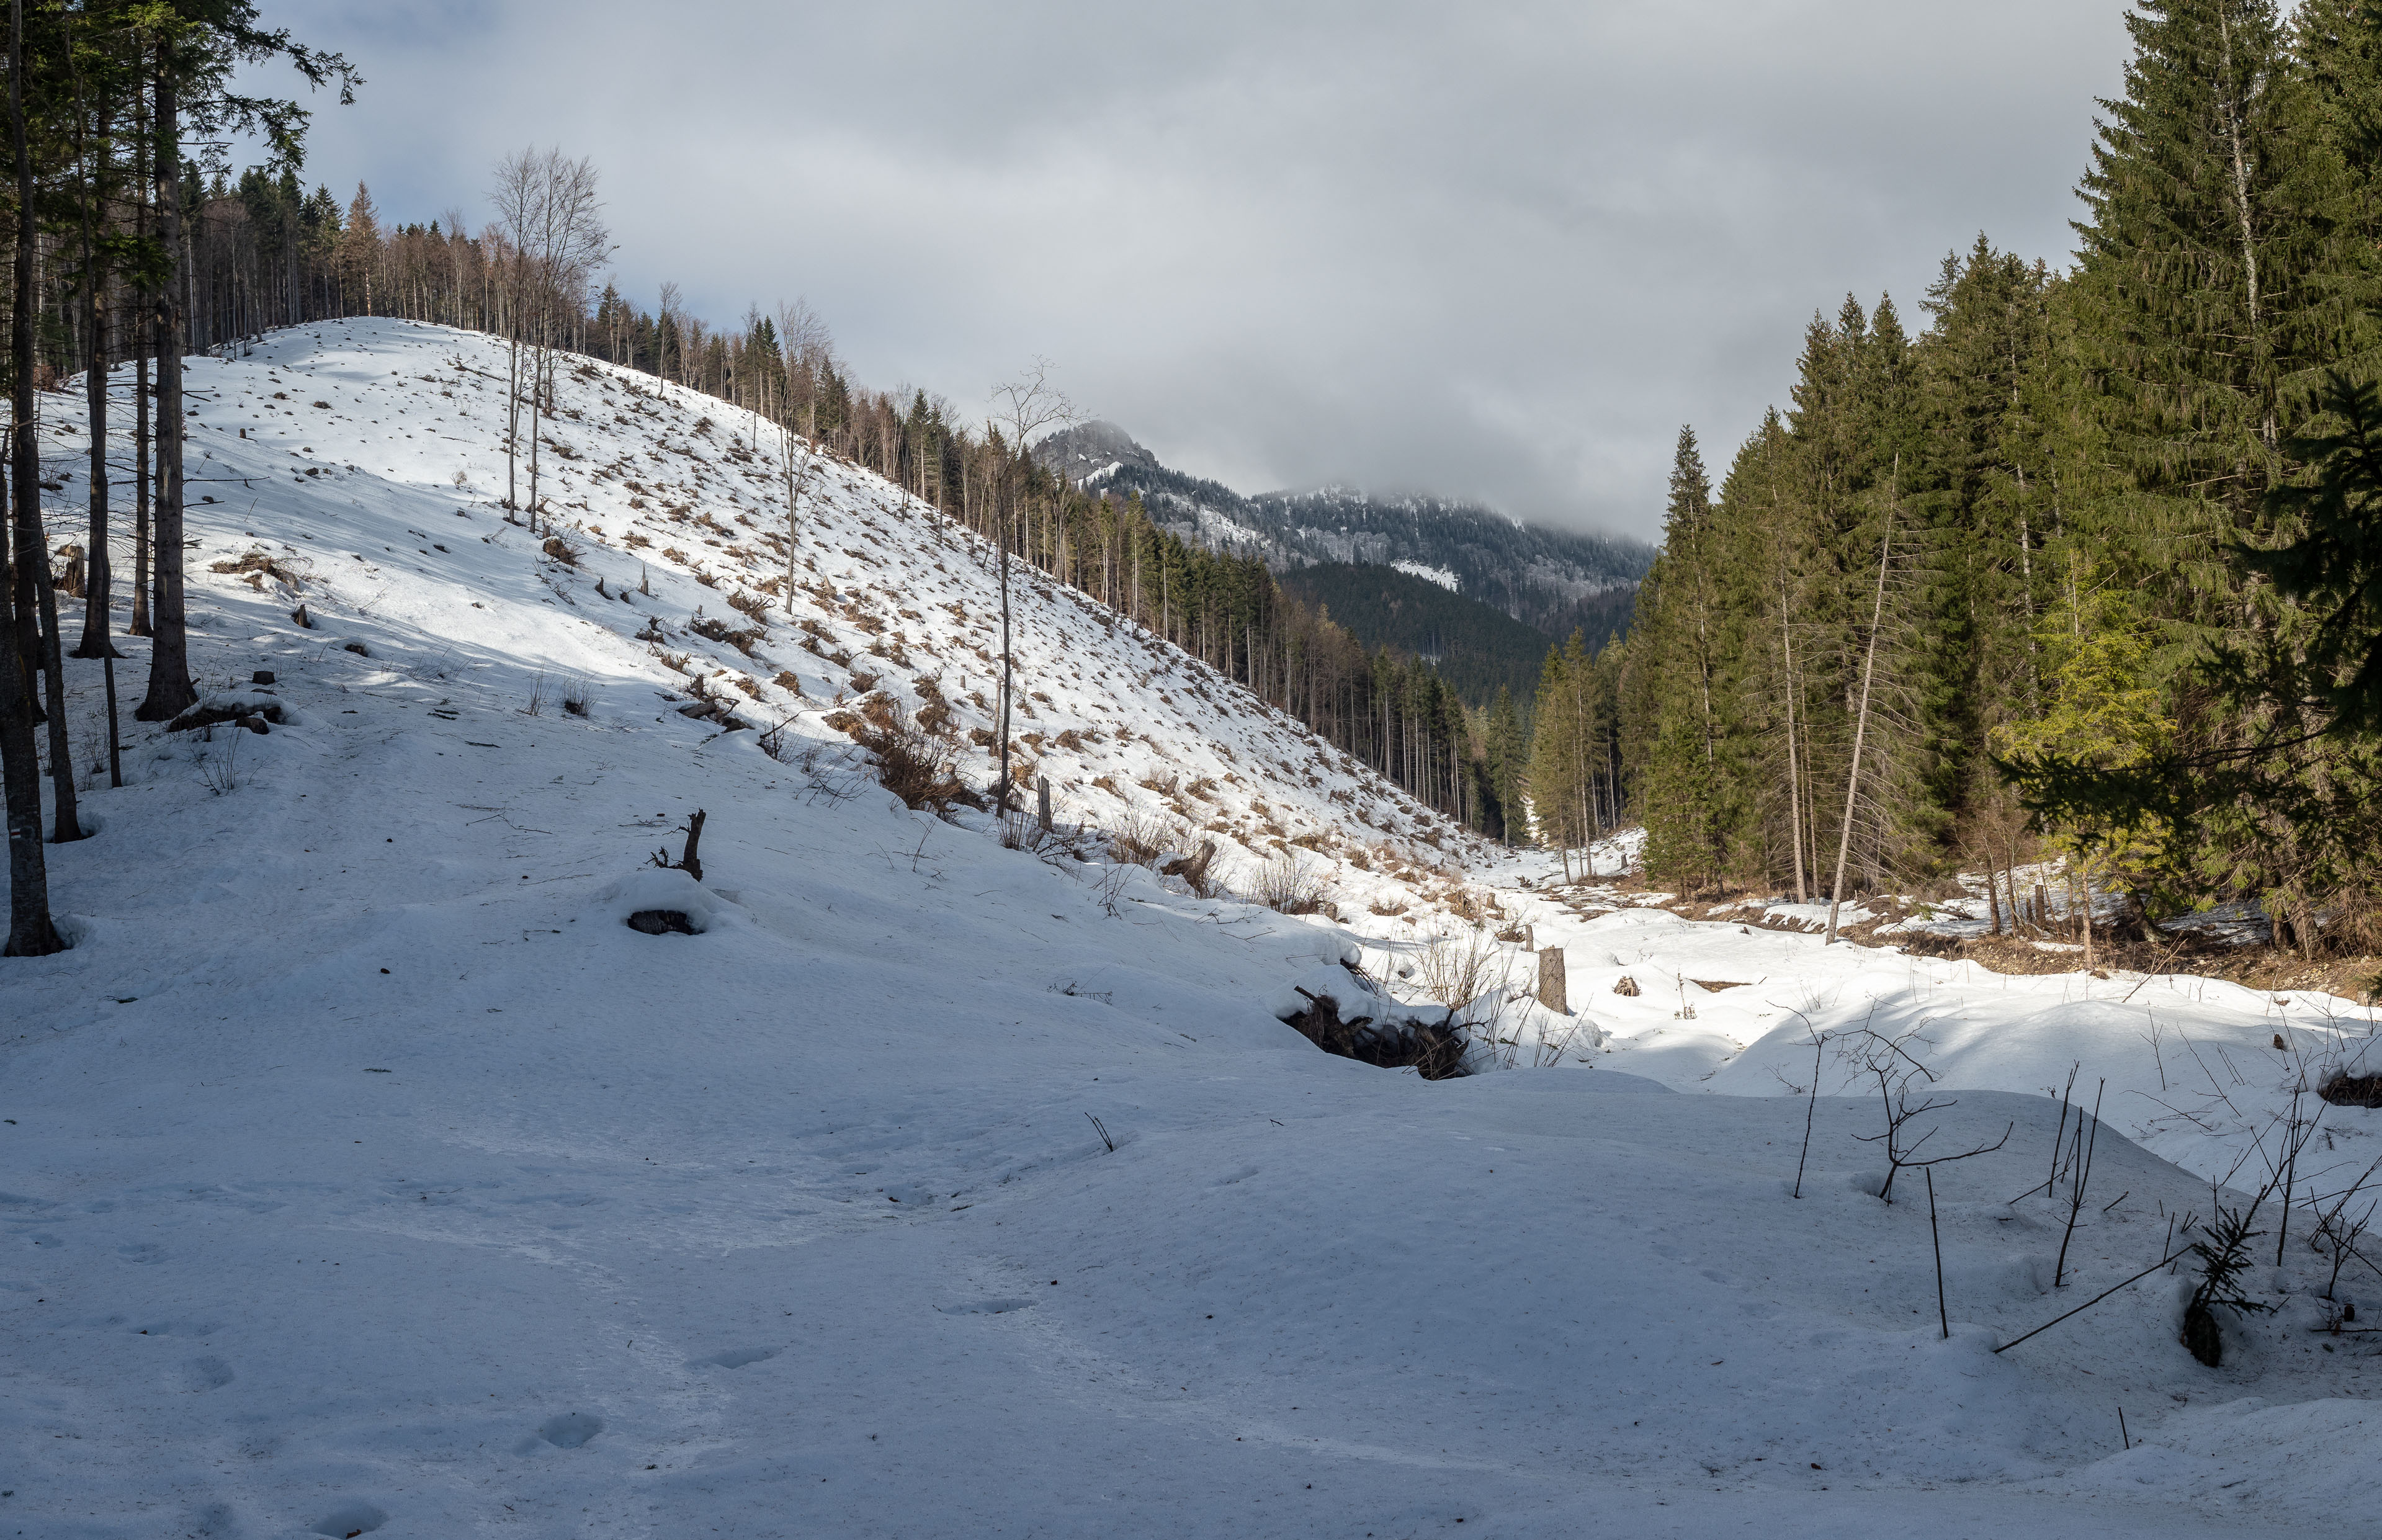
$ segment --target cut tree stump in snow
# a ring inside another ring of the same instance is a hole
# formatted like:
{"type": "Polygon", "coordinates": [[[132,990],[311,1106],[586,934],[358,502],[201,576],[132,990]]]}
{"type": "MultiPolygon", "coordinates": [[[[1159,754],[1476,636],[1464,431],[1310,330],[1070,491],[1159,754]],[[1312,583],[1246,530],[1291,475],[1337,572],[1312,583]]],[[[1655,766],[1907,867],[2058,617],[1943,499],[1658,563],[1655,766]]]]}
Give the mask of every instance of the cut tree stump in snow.
{"type": "Polygon", "coordinates": [[[1551,947],[1538,953],[1539,965],[1538,999],[1542,1007],[1558,1014],[1568,1015],[1567,988],[1564,948],[1551,947]]]}
{"type": "Polygon", "coordinates": [[[2213,1312],[2204,1304],[2195,1301],[2188,1307],[2180,1339],[2196,1360],[2206,1367],[2221,1367],[2223,1355],[2221,1330],[2213,1312]]]}
{"type": "Polygon", "coordinates": [[[1343,1022],[1338,1000],[1331,993],[1319,995],[1301,988],[1295,991],[1308,1001],[1307,1009],[1284,1020],[1322,1051],[1383,1068],[1414,1067],[1426,1080],[1461,1077],[1467,1038],[1450,1023],[1407,1022],[1377,1025],[1374,1016],[1363,1016],[1343,1022]]]}
{"type": "Polygon", "coordinates": [[[2367,1108],[2382,1108],[2382,1075],[2350,1076],[2343,1074],[2325,1082],[2318,1090],[2318,1096],[2329,1104],[2367,1108]]]}

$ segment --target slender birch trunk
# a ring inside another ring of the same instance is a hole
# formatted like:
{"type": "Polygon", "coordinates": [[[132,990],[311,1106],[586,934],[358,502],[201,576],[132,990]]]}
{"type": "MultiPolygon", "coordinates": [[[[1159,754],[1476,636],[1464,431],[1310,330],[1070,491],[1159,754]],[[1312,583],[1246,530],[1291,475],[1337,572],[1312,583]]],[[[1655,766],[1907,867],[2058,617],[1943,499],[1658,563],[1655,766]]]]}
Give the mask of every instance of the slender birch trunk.
{"type": "Polygon", "coordinates": [[[1781,597],[1782,646],[1786,714],[1786,743],[1790,799],[1790,831],[1794,850],[1794,869],[1798,904],[1810,903],[1810,884],[1804,860],[1804,833],[1802,820],[1802,794],[1797,742],[1796,689],[1786,590],[1782,583],[1781,597]]]}
{"type": "MultiPolygon", "coordinates": [[[[1874,599],[1871,634],[1868,642],[1844,816],[1833,882],[1825,944],[1833,944],[1836,936],[1868,721],[1870,716],[1876,652],[1882,627],[1883,601],[1890,556],[1895,508],[1890,499],[1874,599]]],[[[1896,469],[1898,481],[1898,455],[1896,469]]]]}

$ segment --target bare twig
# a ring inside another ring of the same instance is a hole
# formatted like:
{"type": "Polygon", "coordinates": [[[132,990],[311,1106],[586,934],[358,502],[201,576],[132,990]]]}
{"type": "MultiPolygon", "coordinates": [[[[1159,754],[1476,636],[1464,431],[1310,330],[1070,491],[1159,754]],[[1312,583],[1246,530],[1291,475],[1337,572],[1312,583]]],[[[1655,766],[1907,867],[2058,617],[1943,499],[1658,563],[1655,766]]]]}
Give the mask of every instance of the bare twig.
{"type": "Polygon", "coordinates": [[[2191,1247],[2171,1254],[2077,1307],[2011,1341],[1995,1349],[1995,1354],[2005,1351],[2093,1306],[2118,1291],[2189,1253],[2191,1247]]]}

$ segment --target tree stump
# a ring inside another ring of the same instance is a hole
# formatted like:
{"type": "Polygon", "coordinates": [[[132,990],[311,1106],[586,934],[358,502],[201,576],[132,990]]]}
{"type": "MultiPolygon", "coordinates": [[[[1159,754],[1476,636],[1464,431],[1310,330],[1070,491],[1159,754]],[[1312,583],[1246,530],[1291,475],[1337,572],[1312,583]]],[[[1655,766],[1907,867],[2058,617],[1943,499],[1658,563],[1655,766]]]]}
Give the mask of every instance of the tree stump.
{"type": "Polygon", "coordinates": [[[1538,1002],[1546,1009],[1558,1014],[1568,1015],[1566,978],[1564,949],[1558,947],[1551,947],[1538,952],[1539,967],[1538,1002]]]}

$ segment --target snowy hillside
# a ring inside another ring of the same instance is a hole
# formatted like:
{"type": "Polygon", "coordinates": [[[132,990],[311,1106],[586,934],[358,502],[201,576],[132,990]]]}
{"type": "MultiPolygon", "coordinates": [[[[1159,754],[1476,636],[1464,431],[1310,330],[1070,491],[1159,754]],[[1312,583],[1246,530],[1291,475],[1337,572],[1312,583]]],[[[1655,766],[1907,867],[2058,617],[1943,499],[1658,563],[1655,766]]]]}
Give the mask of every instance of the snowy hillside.
{"type": "MultiPolygon", "coordinates": [[[[2323,1333],[2327,1259],[2294,1237],[2213,1371],[2177,1345],[2186,1275],[2158,1273],[2005,1353],[2003,1346],[2150,1266],[2259,1138],[2294,1066],[2356,1064],[2373,1027],[2341,1002],[2131,975],[2025,978],[1665,909],[1482,850],[1215,674],[1027,572],[1020,576],[1021,721],[1030,771],[1053,784],[1061,838],[1020,850],[982,812],[915,813],[877,785],[850,732],[901,710],[949,722],[964,777],[982,785],[999,613],[984,550],[872,476],[838,466],[798,535],[791,615],[774,446],[717,403],[598,365],[566,367],[549,449],[559,553],[502,518],[502,357],[489,339],[381,320],[276,333],[251,359],[192,362],[193,664],[216,702],[278,716],[268,731],[135,732],[121,789],[89,793],[97,837],[49,851],[69,953],[0,965],[0,1534],[55,1536],[1582,1535],[2228,1535],[2357,1532],[2382,1439],[2373,1337],[2323,1333]],[[1512,1002],[1475,1066],[1549,1065],[1433,1082],[1321,1054],[1277,1017],[1296,987],[1351,989],[1347,958],[1407,997],[1538,977],[1522,941],[1565,948],[1572,1018],[1512,1002]],[[1845,1053],[1864,1029],[1896,1038],[1940,1077],[1931,1150],[2007,1143],[1934,1172],[1934,1218],[1912,1170],[1880,1201],[1877,1100],[1845,1053]],[[2077,1063],[2109,1090],[2077,1230],[2039,1188],[2078,1119],[2041,1092],[2077,1063]],[[1319,885],[1338,920],[1242,901],[1284,878],[1319,885]],[[648,861],[704,809],[701,881],[648,861]],[[1212,838],[1222,891],[1151,869],[1212,838]],[[625,919],[677,910],[699,934],[642,934],[625,919]]],[[[2303,1158],[2335,1189],[2382,1149],[2382,1112],[2332,1107],[2303,1158]]],[[[72,665],[78,749],[98,719],[97,665],[72,665]]],[[[76,468],[72,398],[50,398],[50,457],[76,468]]],[[[2382,1305],[2352,1263],[2335,1291],[2382,1305]]]]}

